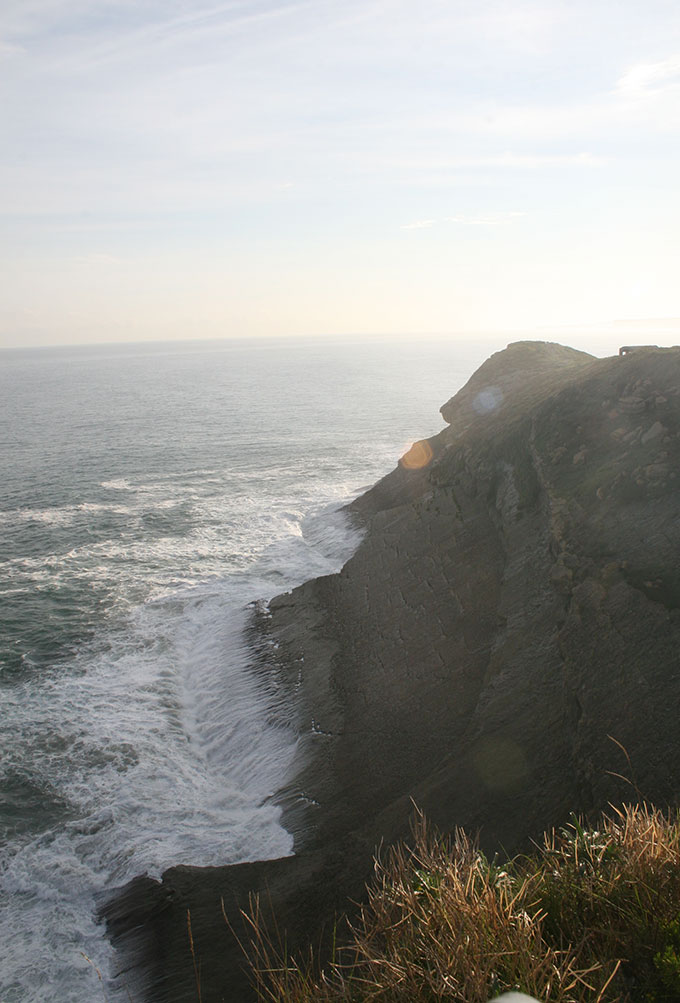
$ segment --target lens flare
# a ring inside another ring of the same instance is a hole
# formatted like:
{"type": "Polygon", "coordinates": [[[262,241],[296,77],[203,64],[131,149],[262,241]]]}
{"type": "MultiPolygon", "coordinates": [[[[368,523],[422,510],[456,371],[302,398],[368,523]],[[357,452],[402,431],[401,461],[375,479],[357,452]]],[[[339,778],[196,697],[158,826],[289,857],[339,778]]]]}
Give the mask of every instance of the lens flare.
{"type": "Polygon", "coordinates": [[[473,753],[474,766],[478,776],[485,786],[492,791],[508,793],[518,791],[524,784],[528,775],[528,765],[523,749],[510,738],[489,736],[481,739],[473,753]]]}
{"type": "Polygon", "coordinates": [[[488,386],[477,394],[472,403],[474,410],[479,414],[485,414],[495,410],[499,407],[503,400],[503,394],[499,387],[492,386],[488,386]]]}
{"type": "Polygon", "coordinates": [[[403,467],[414,470],[424,468],[432,461],[433,453],[430,445],[427,440],[421,440],[412,444],[406,453],[401,458],[400,462],[403,467]]]}

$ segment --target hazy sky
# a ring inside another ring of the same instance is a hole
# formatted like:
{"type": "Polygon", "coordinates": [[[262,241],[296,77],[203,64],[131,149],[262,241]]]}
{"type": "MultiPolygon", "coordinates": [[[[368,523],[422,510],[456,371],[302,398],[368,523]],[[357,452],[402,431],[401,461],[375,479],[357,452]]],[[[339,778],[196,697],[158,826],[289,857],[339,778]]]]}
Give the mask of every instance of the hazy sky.
{"type": "Polygon", "coordinates": [[[161,338],[301,334],[516,331],[605,323],[618,318],[680,318],[680,4],[675,0],[419,0],[252,0],[222,3],[180,0],[3,0],[0,12],[0,213],[1,219],[0,346],[161,338]]]}

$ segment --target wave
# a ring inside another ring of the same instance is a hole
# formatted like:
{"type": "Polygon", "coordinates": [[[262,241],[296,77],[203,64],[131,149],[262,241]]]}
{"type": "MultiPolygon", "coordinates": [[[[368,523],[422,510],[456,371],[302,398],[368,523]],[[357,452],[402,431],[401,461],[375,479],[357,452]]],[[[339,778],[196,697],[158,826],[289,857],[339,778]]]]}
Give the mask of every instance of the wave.
{"type": "MultiPolygon", "coordinates": [[[[83,953],[103,972],[109,971],[110,951],[92,917],[92,896],[144,872],[158,876],[169,864],[222,864],[292,853],[292,838],[279,824],[280,813],[269,797],[283,782],[296,740],[272,709],[273,694],[259,672],[251,671],[253,657],[244,632],[250,602],[291,587],[313,574],[336,570],[360,538],[334,505],[302,519],[296,510],[283,505],[277,523],[279,534],[245,570],[172,587],[129,610],[124,622],[102,633],[68,665],[41,678],[32,677],[8,692],[0,733],[7,763],[23,762],[25,788],[34,783],[43,791],[44,829],[39,834],[17,833],[0,866],[0,999],[28,1003],[61,998],[89,1001],[98,997],[97,975],[83,953]]],[[[145,558],[153,563],[153,547],[145,558]]]]}

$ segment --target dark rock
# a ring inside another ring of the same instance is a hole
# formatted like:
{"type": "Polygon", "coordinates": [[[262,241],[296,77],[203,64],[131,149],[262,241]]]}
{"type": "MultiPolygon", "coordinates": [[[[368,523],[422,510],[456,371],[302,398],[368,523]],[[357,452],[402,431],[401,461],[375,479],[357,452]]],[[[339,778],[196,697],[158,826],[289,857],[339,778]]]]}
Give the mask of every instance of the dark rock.
{"type": "Polygon", "coordinates": [[[375,845],[407,835],[412,798],[440,827],[479,830],[484,847],[514,851],[573,812],[593,812],[638,791],[663,805],[675,802],[680,785],[680,501],[673,475],[680,463],[680,350],[646,349],[602,361],[561,346],[523,342],[493,356],[441,410],[449,425],[349,508],[366,527],[365,539],[339,574],[311,581],[270,604],[266,628],[279,643],[277,672],[290,680],[291,716],[300,738],[290,781],[279,796],[298,854],[295,858],[226,868],[170,870],[159,886],[137,884],[106,912],[118,944],[145,944],[147,999],[174,1001],[196,998],[185,920],[189,910],[203,970],[205,1001],[250,999],[240,956],[222,918],[222,901],[234,925],[252,890],[265,891],[292,945],[301,944],[331,922],[345,895],[360,897],[375,845]]]}
{"type": "Polygon", "coordinates": [[[643,412],[646,408],[646,403],[643,398],[635,396],[629,396],[620,398],[618,403],[621,411],[635,414],[643,412]]]}
{"type": "Polygon", "coordinates": [[[246,918],[257,895],[264,926],[269,929],[277,946],[300,952],[310,943],[322,947],[333,938],[335,918],[348,910],[347,896],[360,897],[369,874],[372,855],[355,841],[351,846],[339,842],[335,847],[295,857],[220,867],[174,867],[165,872],[160,883],[147,878],[135,879],[100,906],[100,915],[107,925],[109,935],[123,962],[115,980],[132,999],[168,1003],[194,1003],[200,996],[205,1003],[254,999],[253,976],[245,955],[254,933],[246,918]]]}

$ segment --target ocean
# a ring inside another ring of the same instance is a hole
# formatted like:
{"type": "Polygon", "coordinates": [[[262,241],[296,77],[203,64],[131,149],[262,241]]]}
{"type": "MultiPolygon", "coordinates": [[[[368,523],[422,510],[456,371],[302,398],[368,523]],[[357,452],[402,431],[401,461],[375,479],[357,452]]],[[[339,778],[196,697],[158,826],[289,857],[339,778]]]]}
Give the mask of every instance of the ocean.
{"type": "Polygon", "coordinates": [[[129,998],[110,978],[111,951],[95,915],[95,896],[144,872],[156,877],[174,863],[217,864],[288,854],[292,845],[268,796],[281,784],[294,751],[294,738],[271,711],[276,695],[253,667],[245,629],[250,605],[341,567],[360,539],[341,511],[343,505],[390,470],[411,442],[443,428],[438,409],[501,342],[299,340],[234,340],[5,351],[0,354],[0,995],[2,1003],[91,1002],[129,998]]]}

